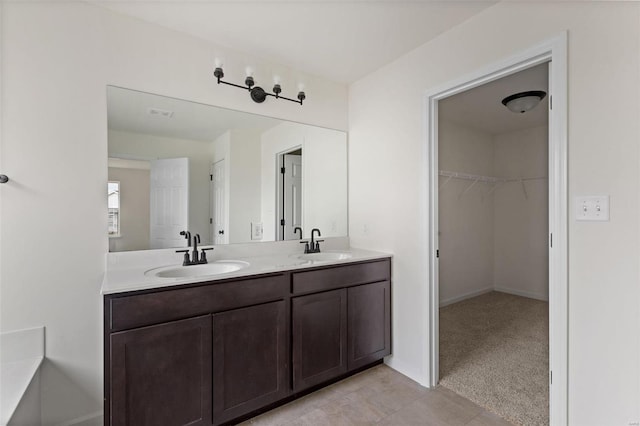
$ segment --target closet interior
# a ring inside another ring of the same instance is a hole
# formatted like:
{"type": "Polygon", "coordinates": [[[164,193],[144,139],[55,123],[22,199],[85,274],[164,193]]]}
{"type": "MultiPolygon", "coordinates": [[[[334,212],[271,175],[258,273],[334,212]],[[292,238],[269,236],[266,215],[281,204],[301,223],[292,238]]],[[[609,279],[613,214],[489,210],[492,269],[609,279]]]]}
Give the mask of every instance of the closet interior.
{"type": "Polygon", "coordinates": [[[548,99],[545,95],[537,105],[524,113],[513,112],[500,102],[513,94],[534,91],[548,92],[548,64],[545,63],[442,100],[438,106],[438,158],[439,172],[438,193],[440,338],[439,343],[440,384],[492,411],[515,424],[528,425],[548,425],[548,275],[548,99]]]}

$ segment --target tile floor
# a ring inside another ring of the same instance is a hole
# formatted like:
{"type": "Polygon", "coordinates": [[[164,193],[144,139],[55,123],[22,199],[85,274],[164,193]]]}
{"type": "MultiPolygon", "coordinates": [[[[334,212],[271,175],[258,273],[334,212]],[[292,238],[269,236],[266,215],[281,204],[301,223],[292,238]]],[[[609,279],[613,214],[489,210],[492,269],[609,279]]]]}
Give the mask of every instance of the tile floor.
{"type": "Polygon", "coordinates": [[[370,369],[242,423],[243,426],[252,425],[320,426],[375,425],[394,425],[493,426],[513,426],[509,422],[445,388],[427,389],[383,364],[370,369]]]}

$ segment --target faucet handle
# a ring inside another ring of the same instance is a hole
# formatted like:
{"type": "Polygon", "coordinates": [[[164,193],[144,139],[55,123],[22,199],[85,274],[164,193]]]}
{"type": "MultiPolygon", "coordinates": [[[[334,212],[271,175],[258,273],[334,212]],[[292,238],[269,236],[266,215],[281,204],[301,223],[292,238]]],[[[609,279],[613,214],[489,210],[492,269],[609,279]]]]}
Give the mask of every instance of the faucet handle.
{"type": "Polygon", "coordinates": [[[183,266],[187,266],[190,262],[189,254],[189,250],[187,249],[183,249],[185,250],[176,250],[176,253],[184,253],[183,266]]]}
{"type": "Polygon", "coordinates": [[[208,262],[205,250],[206,251],[210,250],[214,250],[213,246],[209,248],[205,248],[201,249],[201,253],[200,260],[201,263],[208,263],[208,262]]]}
{"type": "Polygon", "coordinates": [[[301,244],[305,244],[305,249],[304,253],[309,253],[310,250],[309,241],[302,241],[298,242],[301,244]]]}

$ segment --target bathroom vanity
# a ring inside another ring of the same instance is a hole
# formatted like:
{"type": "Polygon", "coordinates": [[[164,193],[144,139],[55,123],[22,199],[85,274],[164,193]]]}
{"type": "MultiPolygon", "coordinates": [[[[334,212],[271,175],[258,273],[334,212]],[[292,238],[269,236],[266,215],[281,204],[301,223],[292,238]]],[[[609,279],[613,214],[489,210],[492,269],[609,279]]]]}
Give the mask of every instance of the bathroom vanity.
{"type": "Polygon", "coordinates": [[[252,267],[229,274],[183,280],[147,278],[142,284],[126,285],[124,277],[133,273],[116,274],[106,278],[104,288],[105,425],[217,425],[236,422],[278,405],[379,362],[391,352],[391,328],[390,305],[391,263],[389,255],[355,250],[350,258],[327,261],[280,262],[280,267],[262,268],[255,265],[267,262],[247,260],[252,267]]]}

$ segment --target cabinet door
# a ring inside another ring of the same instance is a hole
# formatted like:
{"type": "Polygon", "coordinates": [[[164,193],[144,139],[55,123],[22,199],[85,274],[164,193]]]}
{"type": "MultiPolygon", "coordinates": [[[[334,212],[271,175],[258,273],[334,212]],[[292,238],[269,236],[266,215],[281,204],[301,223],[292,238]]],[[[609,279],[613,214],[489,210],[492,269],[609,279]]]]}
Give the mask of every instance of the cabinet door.
{"type": "Polygon", "coordinates": [[[347,309],[346,289],[342,289],[298,297],[292,299],[293,345],[293,387],[295,392],[334,378],[346,372],[347,368],[347,347],[346,343],[347,323],[346,319],[347,309]]]}
{"type": "Polygon", "coordinates": [[[200,317],[120,332],[111,334],[111,425],[123,426],[192,425],[209,425],[211,421],[211,316],[200,317]]]}
{"type": "Polygon", "coordinates": [[[285,301],[278,301],[221,313],[213,315],[213,423],[217,425],[258,409],[287,396],[288,392],[288,326],[285,301]]]}
{"type": "Polygon", "coordinates": [[[348,357],[348,365],[349,371],[376,361],[389,354],[391,349],[390,292],[390,281],[386,281],[348,288],[348,326],[349,334],[348,357]]]}

